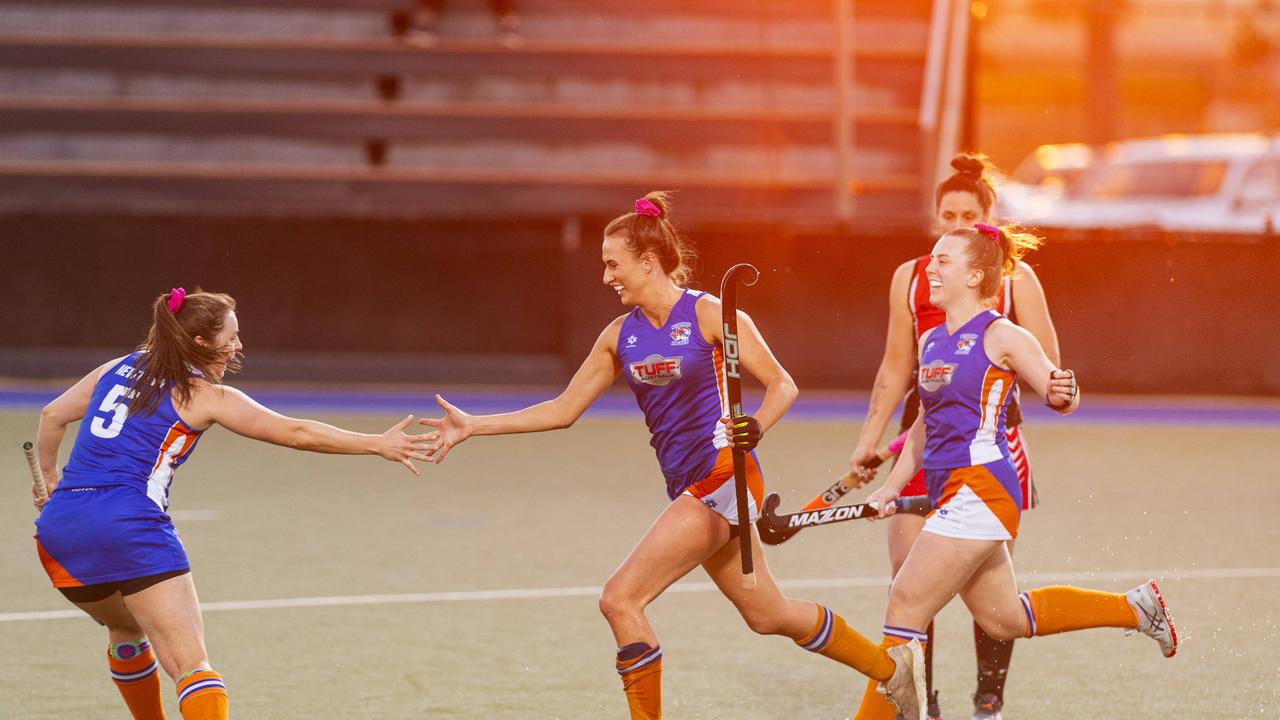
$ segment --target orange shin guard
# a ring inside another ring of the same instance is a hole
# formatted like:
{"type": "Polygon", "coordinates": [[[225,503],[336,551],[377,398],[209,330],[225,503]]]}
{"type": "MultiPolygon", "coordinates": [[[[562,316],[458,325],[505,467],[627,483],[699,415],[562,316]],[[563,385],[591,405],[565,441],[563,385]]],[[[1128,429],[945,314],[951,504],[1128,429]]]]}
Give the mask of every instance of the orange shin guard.
{"type": "Polygon", "coordinates": [[[130,642],[115,644],[108,649],[108,662],[113,681],[135,720],[165,720],[158,668],[155,656],[145,639],[136,643],[130,642]]]}
{"type": "Polygon", "coordinates": [[[1090,628],[1103,627],[1134,628],[1137,624],[1137,616],[1123,594],[1096,591],[1064,586],[1053,586],[1030,591],[1020,595],[1028,623],[1028,637],[1039,636],[1090,628]]]}
{"type": "Polygon", "coordinates": [[[882,680],[892,675],[894,665],[882,646],[876,645],[864,636],[850,628],[841,616],[818,604],[818,617],[814,627],[806,636],[795,640],[797,645],[851,667],[870,677],[882,680]]]}
{"type": "Polygon", "coordinates": [[[228,720],[228,698],[225,686],[220,675],[212,670],[197,670],[185,676],[178,681],[177,692],[179,699],[179,708],[184,720],[228,720]]]}
{"type": "Polygon", "coordinates": [[[631,720],[661,720],[661,649],[657,646],[652,648],[641,643],[635,643],[619,650],[616,668],[621,678],[628,703],[631,720]]]}
{"type": "MultiPolygon", "coordinates": [[[[886,633],[877,649],[883,654],[883,663],[887,665],[887,671],[877,676],[871,676],[866,684],[862,698],[853,720],[894,720],[897,713],[885,696],[878,691],[877,686],[891,677],[895,668],[893,661],[887,653],[888,648],[909,643],[909,638],[890,633],[886,627],[886,633]]],[[[926,644],[926,637],[924,633],[915,633],[923,646],[926,644]]],[[[923,672],[923,667],[918,670],[923,672]]]]}

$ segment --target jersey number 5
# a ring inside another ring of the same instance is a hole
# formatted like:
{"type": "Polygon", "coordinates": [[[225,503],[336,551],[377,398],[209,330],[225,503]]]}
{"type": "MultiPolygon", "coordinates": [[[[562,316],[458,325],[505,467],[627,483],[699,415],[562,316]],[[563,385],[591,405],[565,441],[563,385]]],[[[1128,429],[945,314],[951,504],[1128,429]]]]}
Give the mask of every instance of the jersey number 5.
{"type": "Polygon", "coordinates": [[[123,400],[136,395],[136,391],[131,391],[123,385],[117,384],[109,391],[98,408],[98,412],[109,415],[111,419],[109,423],[101,416],[94,416],[90,426],[91,432],[96,436],[108,439],[118,436],[122,429],[126,419],[128,409],[123,400]]]}

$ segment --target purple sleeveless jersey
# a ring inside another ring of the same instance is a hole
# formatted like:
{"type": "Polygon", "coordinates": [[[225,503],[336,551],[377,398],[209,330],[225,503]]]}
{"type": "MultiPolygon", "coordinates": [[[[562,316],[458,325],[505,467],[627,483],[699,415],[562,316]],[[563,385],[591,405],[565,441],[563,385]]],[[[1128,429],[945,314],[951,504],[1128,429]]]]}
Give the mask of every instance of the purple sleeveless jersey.
{"type": "Polygon", "coordinates": [[[926,442],[923,454],[924,469],[947,469],[983,465],[1009,456],[1005,431],[1006,412],[1016,384],[1016,374],[990,363],[984,348],[984,338],[987,327],[1002,315],[990,310],[980,313],[949,335],[945,323],[934,328],[927,337],[921,358],[918,383],[926,430],[926,442]]]}
{"type": "Polygon", "coordinates": [[[617,353],[630,386],[643,413],[666,481],[668,498],[674,499],[690,485],[704,478],[712,469],[719,449],[729,445],[720,420],[725,413],[722,348],[707,343],[700,330],[695,307],[702,292],[685,290],[662,327],[656,329],[637,307],[624,320],[619,334],[617,353]]]}

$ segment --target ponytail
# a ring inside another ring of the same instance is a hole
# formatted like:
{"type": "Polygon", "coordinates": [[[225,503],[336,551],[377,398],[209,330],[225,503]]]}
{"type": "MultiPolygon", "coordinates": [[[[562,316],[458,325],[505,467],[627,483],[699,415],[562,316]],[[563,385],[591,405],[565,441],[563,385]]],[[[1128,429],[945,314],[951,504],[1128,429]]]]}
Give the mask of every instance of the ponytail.
{"type": "Polygon", "coordinates": [[[979,288],[980,295],[983,299],[994,297],[998,292],[1002,279],[1013,274],[1020,259],[1028,252],[1039,247],[1043,243],[1043,239],[1016,225],[997,226],[980,223],[973,228],[963,228],[950,231],[948,235],[966,238],[971,267],[983,271],[983,278],[979,288]]]}
{"type": "MultiPolygon", "coordinates": [[[[175,288],[170,292],[158,296],[153,303],[153,321],[145,341],[139,345],[138,375],[131,385],[136,394],[130,405],[133,413],[144,414],[152,412],[158,407],[165,393],[174,392],[180,405],[188,403],[194,390],[196,378],[201,376],[210,383],[221,384],[223,378],[212,370],[226,357],[222,350],[208,345],[223,329],[228,313],[235,310],[235,301],[231,296],[220,293],[207,293],[198,289],[189,295],[181,288],[175,288]],[[206,344],[196,343],[196,336],[204,339],[206,344]]],[[[226,365],[227,372],[236,372],[241,368],[238,359],[234,357],[226,365]]]]}
{"type": "Polygon", "coordinates": [[[671,204],[670,193],[665,191],[654,191],[637,200],[633,211],[617,217],[606,226],[604,233],[606,237],[616,235],[624,237],[626,247],[637,257],[653,252],[663,270],[677,286],[685,287],[691,280],[693,262],[696,256],[694,249],[669,219],[671,204]]]}

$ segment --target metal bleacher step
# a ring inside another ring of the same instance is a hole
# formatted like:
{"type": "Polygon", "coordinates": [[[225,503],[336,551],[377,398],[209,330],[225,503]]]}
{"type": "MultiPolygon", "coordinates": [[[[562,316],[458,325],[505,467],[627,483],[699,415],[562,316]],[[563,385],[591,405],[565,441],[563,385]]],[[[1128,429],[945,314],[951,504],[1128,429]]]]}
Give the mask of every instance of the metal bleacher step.
{"type": "Polygon", "coordinates": [[[838,8],[831,0],[745,0],[713,8],[679,0],[652,0],[641,7],[623,0],[522,0],[519,38],[499,38],[485,4],[449,4],[429,44],[413,44],[398,36],[413,0],[20,0],[0,7],[0,208],[78,210],[120,208],[135,212],[547,217],[612,211],[640,188],[680,188],[683,205],[708,218],[776,222],[829,223],[851,196],[856,218],[916,219],[921,193],[919,113],[930,2],[857,3],[847,61],[856,66],[850,102],[835,88],[838,8]]]}
{"type": "MultiPolygon", "coordinates": [[[[833,131],[830,111],[806,108],[753,109],[637,106],[602,107],[553,103],[393,102],[374,100],[292,100],[160,97],[26,97],[0,96],[0,127],[5,132],[76,132],[238,135],[289,135],[357,139],[376,137],[397,138],[464,139],[480,136],[507,139],[534,139],[558,132],[578,140],[607,138],[678,139],[684,142],[762,142],[827,143],[833,131]]],[[[916,120],[913,108],[864,108],[854,113],[854,123],[911,126],[916,120]]]]}
{"type": "MultiPolygon", "coordinates": [[[[130,208],[143,212],[204,212],[214,214],[254,212],[277,215],[315,213],[320,207],[335,215],[475,216],[482,215],[554,217],[587,213],[609,213],[632,199],[636,188],[679,188],[684,216],[692,220],[732,219],[736,221],[783,222],[799,212],[812,212],[813,222],[827,222],[832,179],[825,177],[676,172],[494,170],[244,164],[59,161],[0,161],[0,209],[24,211],[36,206],[70,211],[130,208]]],[[[914,199],[918,181],[914,175],[889,175],[858,181],[860,193],[887,192],[914,199]]],[[[884,215],[902,219],[900,207],[884,215]]],[[[891,211],[894,204],[881,202],[879,206],[891,211]]]]}

